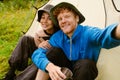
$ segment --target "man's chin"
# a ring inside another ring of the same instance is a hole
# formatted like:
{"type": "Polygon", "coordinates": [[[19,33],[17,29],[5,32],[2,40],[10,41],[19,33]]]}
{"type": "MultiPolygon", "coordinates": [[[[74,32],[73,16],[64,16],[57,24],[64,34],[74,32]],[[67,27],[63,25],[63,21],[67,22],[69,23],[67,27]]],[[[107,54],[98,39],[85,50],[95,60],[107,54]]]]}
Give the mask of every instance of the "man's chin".
{"type": "Polygon", "coordinates": [[[70,32],[64,31],[62,31],[66,34],[68,34],[70,32]]]}

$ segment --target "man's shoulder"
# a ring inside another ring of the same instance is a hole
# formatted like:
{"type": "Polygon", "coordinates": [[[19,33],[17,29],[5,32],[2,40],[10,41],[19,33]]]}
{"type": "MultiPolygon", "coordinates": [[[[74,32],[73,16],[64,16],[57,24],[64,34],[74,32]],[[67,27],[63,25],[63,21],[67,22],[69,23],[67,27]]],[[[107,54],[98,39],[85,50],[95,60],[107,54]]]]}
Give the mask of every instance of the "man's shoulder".
{"type": "Polygon", "coordinates": [[[58,35],[62,36],[60,35],[65,34],[60,30],[58,31],[52,35],[55,36],[60,36],[58,35]]]}

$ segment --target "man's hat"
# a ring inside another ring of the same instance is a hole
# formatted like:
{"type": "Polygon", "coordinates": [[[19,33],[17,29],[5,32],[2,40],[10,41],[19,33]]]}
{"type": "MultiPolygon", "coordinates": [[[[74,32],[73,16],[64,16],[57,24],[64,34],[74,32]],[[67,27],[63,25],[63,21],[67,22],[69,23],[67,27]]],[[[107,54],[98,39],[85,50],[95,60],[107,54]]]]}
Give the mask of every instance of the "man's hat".
{"type": "Polygon", "coordinates": [[[50,14],[51,7],[52,9],[54,6],[50,4],[47,4],[46,6],[38,11],[38,17],[37,21],[39,22],[41,18],[43,12],[46,12],[50,14]]]}
{"type": "Polygon", "coordinates": [[[74,11],[75,11],[75,12],[79,17],[79,23],[78,21],[79,24],[83,22],[84,22],[85,18],[75,6],[69,3],[65,2],[62,2],[53,7],[50,11],[51,17],[55,24],[58,25],[57,19],[53,14],[54,10],[59,7],[66,6],[70,8],[74,11]]]}

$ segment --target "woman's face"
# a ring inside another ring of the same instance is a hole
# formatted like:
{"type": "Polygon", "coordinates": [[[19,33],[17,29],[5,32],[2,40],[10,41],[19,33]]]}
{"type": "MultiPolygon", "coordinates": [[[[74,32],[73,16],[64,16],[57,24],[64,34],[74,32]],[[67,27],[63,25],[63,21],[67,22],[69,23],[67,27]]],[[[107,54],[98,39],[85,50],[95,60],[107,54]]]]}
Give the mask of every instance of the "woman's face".
{"type": "Polygon", "coordinates": [[[54,25],[49,14],[47,12],[43,12],[42,17],[41,15],[41,20],[40,21],[42,29],[48,31],[52,29],[54,29],[54,25]]]}

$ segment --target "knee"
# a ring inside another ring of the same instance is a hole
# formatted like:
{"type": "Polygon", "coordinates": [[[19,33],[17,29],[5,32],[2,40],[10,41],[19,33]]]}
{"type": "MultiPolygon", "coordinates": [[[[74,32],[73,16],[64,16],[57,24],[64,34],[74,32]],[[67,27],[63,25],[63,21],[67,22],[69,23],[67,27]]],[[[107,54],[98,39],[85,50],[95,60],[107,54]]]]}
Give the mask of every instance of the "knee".
{"type": "Polygon", "coordinates": [[[34,38],[33,37],[24,35],[24,36],[21,37],[20,42],[22,45],[26,45],[27,46],[29,44],[33,44],[34,42],[34,38]]]}
{"type": "Polygon", "coordinates": [[[86,68],[87,67],[91,67],[89,66],[94,67],[96,67],[96,63],[94,61],[86,59],[82,59],[84,60],[79,60],[75,63],[74,67],[78,67],[77,66],[86,68]]]}
{"type": "MultiPolygon", "coordinates": [[[[75,73],[75,75],[77,75],[82,76],[80,75],[84,76],[82,75],[88,76],[89,74],[89,78],[90,76],[93,80],[94,79],[96,78],[98,74],[98,70],[96,66],[96,63],[94,61],[86,59],[82,60],[80,60],[76,62],[74,66],[73,73],[75,73]]],[[[91,80],[90,78],[89,80],[91,80]]],[[[86,79],[85,78],[85,80],[86,80],[86,79]]]]}
{"type": "Polygon", "coordinates": [[[67,65],[71,63],[70,62],[67,58],[63,51],[59,48],[56,48],[54,47],[48,51],[47,54],[47,58],[56,65],[59,66],[64,67],[62,66],[66,67],[69,66],[67,65]],[[63,64],[63,62],[64,62],[64,63],[63,64]]]}
{"type": "Polygon", "coordinates": [[[32,37],[30,36],[25,36],[25,35],[21,37],[21,41],[26,41],[32,37]]]}
{"type": "Polygon", "coordinates": [[[53,48],[49,49],[47,53],[46,52],[48,59],[57,59],[64,54],[62,50],[60,48],[52,47],[53,48]],[[52,53],[52,54],[51,55],[51,53],[52,53]]]}

